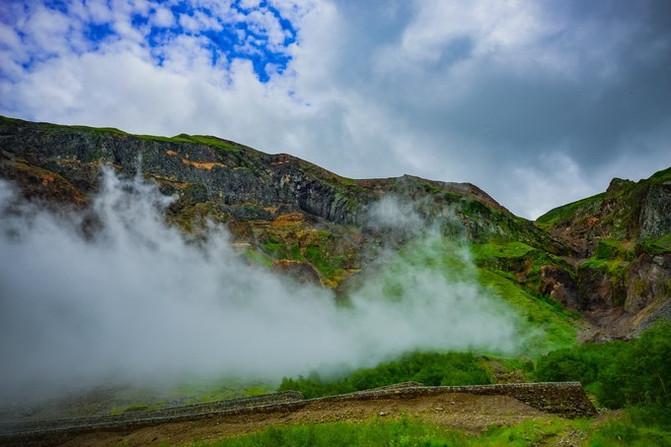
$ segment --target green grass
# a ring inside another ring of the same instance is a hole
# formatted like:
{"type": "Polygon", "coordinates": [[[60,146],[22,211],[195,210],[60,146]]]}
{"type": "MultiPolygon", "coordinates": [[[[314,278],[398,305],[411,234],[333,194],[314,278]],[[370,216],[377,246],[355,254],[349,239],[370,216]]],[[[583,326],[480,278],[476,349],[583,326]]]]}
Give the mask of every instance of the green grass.
{"type": "Polygon", "coordinates": [[[576,314],[566,309],[560,304],[548,298],[535,295],[526,290],[514,281],[506,277],[505,274],[484,269],[479,269],[479,277],[482,284],[492,290],[494,294],[502,299],[512,307],[523,319],[524,326],[520,332],[526,336],[525,345],[525,352],[533,358],[549,351],[576,345],[576,314]]]}
{"type": "Polygon", "coordinates": [[[671,432],[667,428],[646,424],[636,424],[627,419],[612,421],[597,427],[590,436],[587,445],[589,447],[666,447],[671,446],[671,432]]]}
{"type": "Polygon", "coordinates": [[[571,441],[582,441],[585,447],[627,446],[642,447],[671,447],[671,434],[668,430],[655,425],[635,423],[625,415],[604,423],[595,420],[577,419],[572,420],[549,416],[529,420],[510,426],[492,427],[481,433],[472,433],[436,426],[415,418],[386,419],[377,417],[361,423],[345,422],[331,422],[322,424],[277,426],[258,432],[224,440],[192,443],[191,447],[280,447],[284,446],[301,447],[378,446],[421,447],[521,447],[547,445],[575,445],[571,441]]]}
{"type": "Polygon", "coordinates": [[[96,127],[76,125],[63,125],[48,123],[34,123],[4,116],[0,116],[0,121],[8,123],[25,123],[38,126],[51,132],[70,132],[75,131],[88,133],[94,135],[110,135],[120,137],[132,137],[148,141],[176,143],[181,143],[200,144],[212,147],[229,152],[239,152],[242,146],[236,143],[213,136],[180,134],[172,137],[150,135],[132,134],[116,128],[104,127],[96,127]]]}
{"type": "Polygon", "coordinates": [[[489,242],[482,244],[474,244],[471,248],[474,258],[476,262],[494,258],[520,258],[525,256],[536,249],[522,242],[513,242],[501,243],[489,242]]]}
{"type": "Polygon", "coordinates": [[[244,251],[244,256],[250,261],[255,264],[268,268],[272,267],[273,263],[273,258],[263,252],[249,248],[244,251]]]}
{"type": "Polygon", "coordinates": [[[617,278],[623,278],[627,268],[629,266],[629,262],[618,258],[612,259],[605,259],[594,256],[585,260],[579,265],[579,269],[589,269],[596,270],[608,273],[611,276],[617,278]]]}
{"type": "Polygon", "coordinates": [[[208,380],[193,380],[182,384],[178,387],[170,391],[170,395],[183,399],[187,403],[201,403],[255,396],[273,392],[273,387],[267,384],[261,383],[250,383],[246,381],[238,380],[232,378],[228,378],[215,382],[208,380]]]}
{"type": "MultiPolygon", "coordinates": [[[[565,272],[569,275],[573,275],[574,268],[560,257],[518,241],[507,242],[499,241],[491,241],[481,244],[472,244],[471,249],[474,261],[478,266],[499,273],[521,285],[533,294],[540,297],[543,283],[542,278],[542,267],[547,266],[553,266],[565,272]]],[[[547,296],[540,299],[549,300],[547,296]]]]}
{"type": "Polygon", "coordinates": [[[650,178],[653,182],[658,182],[656,183],[663,182],[669,180],[671,180],[671,168],[666,168],[668,169],[661,170],[654,173],[650,178]]]}
{"type": "Polygon", "coordinates": [[[544,228],[550,227],[570,219],[580,210],[585,209],[596,209],[601,204],[607,193],[601,193],[596,195],[579,200],[553,209],[538,218],[535,222],[544,228]]]}
{"type": "Polygon", "coordinates": [[[280,447],[284,446],[301,447],[376,446],[402,446],[406,447],[459,446],[467,445],[468,435],[455,431],[448,431],[414,420],[404,418],[400,420],[385,420],[377,418],[363,423],[337,422],[314,425],[300,425],[273,427],[260,432],[215,442],[195,443],[193,447],[230,447],[265,446],[280,447]]]}
{"type": "Polygon", "coordinates": [[[143,140],[150,141],[177,143],[199,144],[212,147],[229,152],[239,152],[241,147],[240,145],[230,141],[221,139],[213,136],[195,135],[180,134],[172,137],[157,136],[149,135],[137,135],[133,134],[132,136],[143,140]]]}

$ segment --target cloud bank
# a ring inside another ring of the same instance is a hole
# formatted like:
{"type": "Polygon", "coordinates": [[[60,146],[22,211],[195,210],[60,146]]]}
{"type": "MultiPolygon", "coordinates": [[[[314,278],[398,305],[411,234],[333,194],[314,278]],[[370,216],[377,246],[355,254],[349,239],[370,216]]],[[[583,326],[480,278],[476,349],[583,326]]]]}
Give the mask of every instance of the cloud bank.
{"type": "MultiPolygon", "coordinates": [[[[366,278],[362,286],[351,294],[348,306],[337,306],[332,292],[312,286],[298,285],[247,263],[229,244],[224,228],[211,227],[206,241],[190,241],[176,229],[165,225],[163,212],[171,199],[139,179],[122,181],[106,170],[102,189],[92,208],[98,222],[96,232],[81,232],[85,216],[77,214],[56,215],[20,201],[7,183],[0,183],[0,328],[0,399],[6,403],[33,397],[48,398],[102,384],[169,385],[193,377],[209,379],[231,376],[276,381],[285,375],[368,366],[413,349],[513,351],[519,344],[516,317],[502,303],[478,286],[472,275],[441,272],[415,260],[398,258],[385,270],[366,278]]],[[[437,241],[429,237],[418,240],[425,257],[445,256],[437,241]]],[[[455,250],[455,254],[468,269],[468,256],[455,250]]],[[[392,216],[392,206],[385,203],[382,216],[392,216]]]]}
{"type": "Polygon", "coordinates": [[[430,0],[399,2],[363,2],[318,0],[215,2],[209,0],[156,2],[116,1],[25,2],[13,0],[0,13],[0,113],[29,119],[117,127],[133,132],[174,135],[182,132],[219,135],[271,152],[290,152],[350,177],[378,177],[411,174],[447,181],[471,181],[515,212],[531,218],[552,207],[603,190],[612,176],[640,178],[671,164],[671,75],[671,12],[668,0],[647,0],[633,3],[609,0],[514,2],[430,0]]]}

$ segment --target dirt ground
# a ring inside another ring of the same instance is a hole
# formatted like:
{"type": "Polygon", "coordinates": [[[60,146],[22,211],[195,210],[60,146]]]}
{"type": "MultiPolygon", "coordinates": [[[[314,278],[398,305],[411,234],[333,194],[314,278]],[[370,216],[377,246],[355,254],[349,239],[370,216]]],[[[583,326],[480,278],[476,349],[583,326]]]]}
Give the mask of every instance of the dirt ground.
{"type": "Polygon", "coordinates": [[[398,418],[405,415],[422,419],[443,426],[478,431],[492,425],[513,424],[523,420],[547,415],[511,397],[496,395],[478,395],[455,393],[448,393],[440,395],[405,399],[357,400],[334,402],[313,402],[298,410],[213,417],[194,421],[169,423],[137,429],[129,432],[115,431],[102,431],[77,435],[64,442],[56,445],[71,447],[88,446],[94,447],[115,446],[140,446],[177,445],[195,441],[214,440],[256,431],[275,425],[345,421],[363,421],[372,417],[398,418]]]}

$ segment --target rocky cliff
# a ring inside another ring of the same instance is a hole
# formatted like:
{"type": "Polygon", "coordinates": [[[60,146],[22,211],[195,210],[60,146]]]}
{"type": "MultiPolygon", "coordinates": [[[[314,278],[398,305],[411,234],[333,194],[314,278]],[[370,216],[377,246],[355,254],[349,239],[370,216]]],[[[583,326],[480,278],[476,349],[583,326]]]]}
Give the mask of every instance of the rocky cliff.
{"type": "Polygon", "coordinates": [[[567,286],[577,290],[577,307],[615,334],[624,335],[633,327],[639,328],[647,326],[658,317],[671,314],[671,180],[671,168],[656,173],[649,178],[636,182],[616,178],[612,180],[606,192],[552,210],[538,219],[538,225],[574,249],[579,255],[575,261],[576,275],[572,281],[563,281],[567,286]]]}
{"type": "Polygon", "coordinates": [[[0,122],[0,176],[16,183],[27,198],[55,207],[85,208],[99,185],[101,166],[112,166],[119,174],[131,176],[140,173],[157,184],[162,191],[178,198],[170,207],[168,218],[186,232],[199,233],[205,219],[227,224],[236,245],[255,261],[300,279],[336,288],[365,266],[368,258],[380,241],[380,231],[369,223],[369,206],[387,194],[415,203],[419,213],[435,223],[457,218],[466,238],[472,242],[475,261],[481,268],[504,275],[541,299],[549,299],[585,313],[608,335],[625,335],[668,312],[671,283],[671,170],[662,171],[639,183],[615,179],[606,193],[553,210],[534,223],[512,214],[483,191],[471,184],[432,181],[412,176],[360,180],[345,178],[287,154],[267,154],[218,137],[182,134],[172,137],[133,135],[116,129],[36,123],[1,117],[0,122]]]}

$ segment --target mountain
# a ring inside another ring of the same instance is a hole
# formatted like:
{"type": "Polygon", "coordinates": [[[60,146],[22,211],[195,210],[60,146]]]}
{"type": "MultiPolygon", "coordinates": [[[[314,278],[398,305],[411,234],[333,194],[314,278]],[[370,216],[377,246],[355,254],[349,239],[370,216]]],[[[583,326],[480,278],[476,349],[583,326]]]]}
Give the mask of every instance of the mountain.
{"type": "Polygon", "coordinates": [[[381,179],[349,179],[287,154],[267,154],[237,143],[211,136],[181,134],[173,137],[134,135],[117,129],[37,123],[0,117],[0,177],[16,182],[25,197],[56,208],[86,208],[99,185],[102,164],[111,166],[120,174],[132,176],[140,172],[163,192],[178,197],[169,207],[167,219],[189,233],[197,235],[202,230],[205,218],[228,225],[235,245],[251,260],[278,271],[340,291],[366,267],[386,235],[370,221],[370,206],[387,195],[415,204],[418,212],[428,220],[445,223],[456,217],[463,235],[470,243],[473,256],[484,282],[498,288],[502,295],[521,295],[529,316],[550,313],[552,318],[570,318],[564,309],[578,311],[586,320],[569,324],[583,327],[584,336],[594,338],[628,336],[661,316],[671,315],[671,168],[640,182],[614,179],[606,192],[553,210],[533,222],[514,215],[485,192],[472,184],[433,181],[407,175],[381,179]]]}

